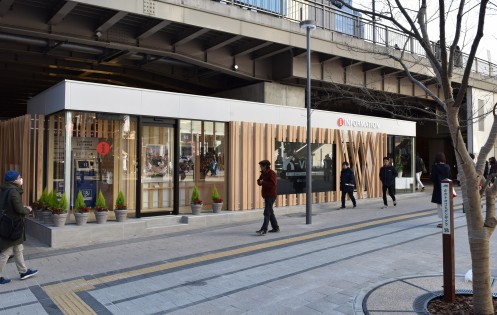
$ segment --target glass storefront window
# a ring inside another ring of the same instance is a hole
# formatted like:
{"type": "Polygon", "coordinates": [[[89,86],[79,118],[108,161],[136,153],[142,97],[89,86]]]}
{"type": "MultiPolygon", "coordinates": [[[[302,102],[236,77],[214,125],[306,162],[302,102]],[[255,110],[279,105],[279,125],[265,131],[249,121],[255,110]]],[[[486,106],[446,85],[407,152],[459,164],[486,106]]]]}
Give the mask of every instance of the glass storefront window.
{"type": "MultiPolygon", "coordinates": [[[[278,195],[306,193],[306,183],[307,143],[275,141],[275,171],[278,177],[277,188],[278,195]]],[[[311,143],[312,167],[312,192],[319,192],[336,191],[336,174],[335,161],[336,149],[336,145],[332,144],[321,144],[311,143]]]]}
{"type": "Polygon", "coordinates": [[[201,198],[204,204],[204,209],[209,209],[211,205],[211,195],[213,187],[216,186],[223,201],[226,195],[225,178],[225,144],[226,124],[221,122],[182,120],[180,122],[180,148],[178,165],[179,169],[179,213],[191,213],[189,206],[191,193],[194,186],[198,187],[200,192],[201,198]]]}
{"type": "MultiPolygon", "coordinates": [[[[65,183],[64,179],[65,175],[65,144],[66,124],[65,113],[59,113],[48,117],[48,154],[47,175],[48,191],[54,190],[60,197],[65,191],[65,183]]],[[[69,128],[70,124],[66,127],[69,128]]]]}
{"type": "MultiPolygon", "coordinates": [[[[77,194],[81,191],[88,207],[94,207],[97,195],[101,191],[111,211],[114,207],[119,191],[123,192],[126,198],[128,209],[136,209],[136,168],[137,164],[136,149],[136,133],[137,123],[136,118],[125,115],[112,115],[84,112],[67,112],[53,115],[48,118],[48,159],[47,180],[49,187],[56,190],[59,195],[66,192],[72,208],[77,194]],[[70,137],[66,139],[66,130],[70,137]]],[[[113,217],[113,212],[109,212],[109,218],[113,217]]]]}
{"type": "Polygon", "coordinates": [[[388,136],[388,156],[392,164],[396,169],[398,173],[398,177],[396,180],[396,189],[402,191],[410,191],[413,189],[415,182],[415,170],[413,170],[414,153],[413,150],[413,138],[404,136],[388,136]]]}
{"type": "Polygon", "coordinates": [[[172,159],[174,156],[174,128],[170,126],[143,125],[142,130],[142,157],[141,161],[142,169],[142,175],[141,179],[142,187],[142,200],[141,213],[159,212],[168,211],[172,213],[174,206],[174,165],[172,159]]]}

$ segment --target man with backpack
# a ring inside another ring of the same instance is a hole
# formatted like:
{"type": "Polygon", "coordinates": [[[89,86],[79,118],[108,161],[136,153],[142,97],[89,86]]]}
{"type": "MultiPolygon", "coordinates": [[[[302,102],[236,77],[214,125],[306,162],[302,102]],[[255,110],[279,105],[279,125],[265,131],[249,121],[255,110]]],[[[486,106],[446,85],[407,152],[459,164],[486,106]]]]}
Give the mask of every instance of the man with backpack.
{"type": "MultiPolygon", "coordinates": [[[[4,179],[4,183],[0,188],[0,209],[3,210],[2,216],[7,216],[7,218],[1,218],[15,221],[22,220],[33,210],[28,206],[23,206],[21,196],[23,192],[22,186],[23,184],[23,180],[18,171],[10,170],[6,172],[4,179]]],[[[0,285],[9,283],[11,280],[2,276],[2,272],[10,256],[13,254],[18,271],[20,275],[20,279],[24,280],[37,274],[39,270],[28,269],[24,261],[23,250],[23,243],[25,240],[25,232],[22,224],[22,231],[20,231],[19,236],[12,239],[0,238],[0,285]]]]}

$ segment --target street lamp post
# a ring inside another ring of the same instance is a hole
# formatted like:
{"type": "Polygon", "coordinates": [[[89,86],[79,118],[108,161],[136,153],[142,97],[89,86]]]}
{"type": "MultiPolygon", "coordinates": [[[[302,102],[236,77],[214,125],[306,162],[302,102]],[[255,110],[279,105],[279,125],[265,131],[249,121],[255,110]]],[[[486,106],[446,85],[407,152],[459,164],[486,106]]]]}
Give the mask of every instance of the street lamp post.
{"type": "Polygon", "coordinates": [[[312,161],[311,138],[311,100],[310,89],[311,91],[310,64],[311,61],[310,56],[310,32],[316,28],[315,22],[312,20],[305,20],[300,22],[300,27],[306,29],[307,64],[306,102],[307,112],[307,151],[306,174],[306,224],[312,224],[312,161]]]}

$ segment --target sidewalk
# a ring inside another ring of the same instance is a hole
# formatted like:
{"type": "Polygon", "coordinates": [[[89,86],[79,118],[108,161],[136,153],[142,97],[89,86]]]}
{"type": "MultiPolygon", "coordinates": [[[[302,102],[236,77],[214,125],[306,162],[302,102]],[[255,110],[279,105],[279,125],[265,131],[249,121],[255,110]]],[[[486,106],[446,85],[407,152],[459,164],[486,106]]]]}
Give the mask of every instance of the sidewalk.
{"type": "MultiPolygon", "coordinates": [[[[57,314],[52,311],[53,292],[49,296],[41,294],[51,287],[74,289],[85,283],[91,285],[82,292],[76,292],[80,299],[95,310],[101,309],[105,314],[138,311],[133,314],[150,314],[146,309],[158,301],[154,299],[154,292],[159,292],[168,299],[154,306],[158,313],[191,314],[221,313],[240,314],[361,314],[408,314],[423,313],[425,304],[442,286],[440,257],[436,253],[440,250],[441,230],[436,228],[437,219],[430,202],[431,192],[429,187],[425,192],[398,195],[399,206],[381,210],[381,199],[358,200],[358,207],[335,211],[338,203],[313,205],[313,224],[305,225],[305,206],[276,209],[276,215],[282,229],[280,233],[259,237],[254,232],[259,228],[262,217],[261,211],[252,219],[219,226],[204,226],[191,230],[108,243],[61,249],[48,248],[29,239],[25,251],[29,265],[41,270],[39,275],[27,281],[13,280],[10,286],[0,286],[0,312],[23,313],[28,306],[39,310],[40,314],[57,314]],[[32,296],[31,304],[14,305],[6,298],[21,298],[27,295],[32,296]],[[181,267],[166,267],[181,263],[181,267]],[[268,300],[268,294],[275,297],[268,300]]],[[[463,240],[465,233],[465,222],[458,197],[455,202],[457,220],[456,267],[457,280],[455,289],[469,289],[472,285],[463,282],[461,276],[470,265],[467,243],[463,240]]],[[[7,276],[16,275],[15,266],[11,261],[5,271],[7,276]]],[[[495,249],[491,254],[496,257],[495,249]]]]}

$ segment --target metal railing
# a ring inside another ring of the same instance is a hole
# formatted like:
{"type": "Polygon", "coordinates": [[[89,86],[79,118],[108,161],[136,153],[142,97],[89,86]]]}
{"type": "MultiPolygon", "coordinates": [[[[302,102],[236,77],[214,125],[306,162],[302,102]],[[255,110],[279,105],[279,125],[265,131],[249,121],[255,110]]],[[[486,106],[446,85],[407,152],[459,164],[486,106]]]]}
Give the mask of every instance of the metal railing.
{"type": "MultiPolygon", "coordinates": [[[[368,19],[363,18],[359,15],[352,12],[345,12],[350,10],[344,7],[340,11],[335,7],[330,0],[213,0],[217,2],[238,6],[244,9],[252,11],[271,15],[298,23],[303,20],[310,19],[314,20],[318,28],[324,29],[351,36],[379,45],[401,49],[420,56],[426,57],[425,51],[421,46],[419,42],[408,36],[399,30],[368,19]]],[[[472,67],[473,72],[492,77],[497,76],[497,65],[483,59],[475,58],[472,67]]],[[[455,58],[454,63],[456,67],[464,67],[467,63],[468,55],[461,52],[461,57],[455,58]]],[[[432,42],[432,47],[436,47],[436,43],[432,42]]]]}

